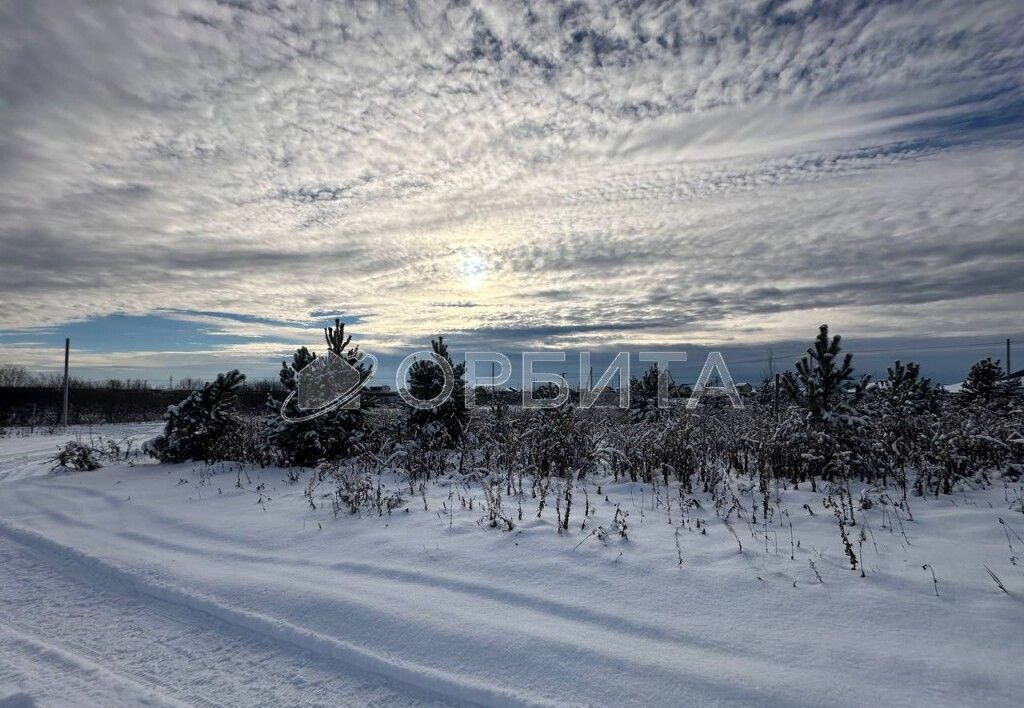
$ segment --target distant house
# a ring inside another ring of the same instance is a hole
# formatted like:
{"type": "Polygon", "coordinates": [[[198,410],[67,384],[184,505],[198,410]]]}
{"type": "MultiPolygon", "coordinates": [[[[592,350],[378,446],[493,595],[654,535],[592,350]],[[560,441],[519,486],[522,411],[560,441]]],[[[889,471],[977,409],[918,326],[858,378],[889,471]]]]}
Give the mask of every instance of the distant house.
{"type": "Polygon", "coordinates": [[[397,405],[399,399],[397,391],[393,391],[388,385],[374,385],[365,387],[363,392],[369,399],[372,404],[390,406],[397,405]]]}

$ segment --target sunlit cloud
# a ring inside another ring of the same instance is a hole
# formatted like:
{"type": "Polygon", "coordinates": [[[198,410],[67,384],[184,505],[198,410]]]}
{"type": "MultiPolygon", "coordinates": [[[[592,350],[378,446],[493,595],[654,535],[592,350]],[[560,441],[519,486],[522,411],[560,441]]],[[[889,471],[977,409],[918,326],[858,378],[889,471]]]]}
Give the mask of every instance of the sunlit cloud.
{"type": "MultiPolygon", "coordinates": [[[[205,355],[265,363],[299,342],[315,344],[325,313],[347,315],[359,340],[376,351],[396,351],[438,334],[508,347],[616,346],[622,343],[768,341],[809,335],[822,320],[849,334],[972,335],[1016,327],[1022,290],[1024,147],[1024,5],[1001,2],[821,3],[817,2],[329,4],[190,1],[119,3],[39,1],[0,7],[0,331],[29,330],[122,314],[168,316],[201,326],[205,355]]],[[[169,340],[159,362],[185,362],[184,348],[169,340]]],[[[96,348],[96,363],[120,364],[119,355],[96,348]]],[[[5,347],[0,358],[25,361],[25,348],[5,347]]]]}

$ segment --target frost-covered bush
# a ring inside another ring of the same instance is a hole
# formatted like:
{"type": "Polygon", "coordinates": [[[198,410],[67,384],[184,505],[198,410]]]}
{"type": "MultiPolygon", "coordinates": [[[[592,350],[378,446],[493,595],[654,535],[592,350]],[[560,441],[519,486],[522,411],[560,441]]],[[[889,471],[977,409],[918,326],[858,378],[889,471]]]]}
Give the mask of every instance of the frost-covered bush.
{"type": "Polygon", "coordinates": [[[374,473],[359,464],[344,464],[321,462],[313,471],[307,484],[306,497],[312,507],[317,508],[318,502],[329,504],[335,516],[343,512],[354,514],[366,511],[373,512],[380,516],[388,514],[406,502],[400,491],[388,488],[380,471],[374,473]]]}
{"type": "Polygon", "coordinates": [[[545,475],[574,478],[591,474],[595,469],[597,448],[590,436],[594,428],[588,425],[586,419],[575,414],[576,408],[568,402],[557,408],[541,410],[536,422],[536,433],[537,443],[531,450],[534,457],[533,464],[545,475]]]}
{"type": "Polygon", "coordinates": [[[100,451],[90,446],[70,439],[59,452],[50,461],[55,463],[53,471],[92,471],[103,467],[99,460],[101,455],[100,451]]]}
{"type": "Polygon", "coordinates": [[[264,466],[274,464],[276,460],[268,441],[263,419],[256,416],[242,416],[237,418],[231,426],[221,437],[215,450],[215,460],[227,460],[255,465],[264,466]]]}
{"type": "Polygon", "coordinates": [[[191,460],[213,461],[230,459],[231,448],[242,425],[236,407],[238,390],[246,378],[236,370],[217,375],[216,380],[205,385],[201,390],[193,391],[180,404],[170,407],[164,417],[165,423],[164,433],[148,443],[146,450],[162,462],[181,462],[191,460]]]}

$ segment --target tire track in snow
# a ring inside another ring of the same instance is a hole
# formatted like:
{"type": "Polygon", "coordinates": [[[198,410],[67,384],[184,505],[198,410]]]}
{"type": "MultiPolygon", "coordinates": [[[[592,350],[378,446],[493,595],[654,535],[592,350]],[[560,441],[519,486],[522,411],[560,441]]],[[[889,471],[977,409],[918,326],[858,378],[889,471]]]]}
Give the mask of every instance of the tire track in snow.
{"type": "MultiPolygon", "coordinates": [[[[678,642],[703,651],[715,652],[735,658],[737,653],[736,647],[726,642],[634,620],[616,613],[562,601],[549,597],[517,591],[505,586],[501,586],[412,569],[353,561],[318,562],[314,560],[276,556],[230,547],[218,547],[209,543],[207,529],[181,523],[179,519],[147,509],[149,520],[163,520],[175,531],[185,530],[194,533],[205,541],[200,555],[195,544],[173,541],[163,536],[139,530],[111,531],[101,524],[93,523],[50,507],[40,507],[40,512],[64,525],[89,530],[99,530],[144,548],[156,548],[199,559],[212,556],[223,561],[237,561],[259,567],[328,570],[348,577],[359,576],[369,580],[381,580],[394,587],[403,586],[411,589],[400,593],[412,596],[417,588],[464,596],[471,601],[485,601],[518,607],[542,614],[548,619],[568,622],[578,627],[588,627],[615,634],[617,643],[658,640],[668,643],[678,642]]],[[[122,500],[110,493],[78,485],[53,484],[48,486],[68,495],[68,500],[81,495],[100,501],[110,508],[116,506],[122,500]]],[[[769,658],[770,652],[759,654],[749,651],[746,657],[752,660],[769,658]]],[[[31,497],[22,500],[27,506],[35,503],[31,497]]],[[[237,539],[224,535],[225,540],[237,543],[237,539]]],[[[18,494],[22,490],[10,490],[18,494]]]]}
{"type": "MultiPolygon", "coordinates": [[[[39,674],[56,674],[62,682],[72,684],[76,691],[89,691],[83,684],[95,684],[100,682],[116,685],[117,699],[124,700],[124,693],[135,694],[133,698],[140,702],[152,702],[172,706],[189,706],[166,692],[167,687],[127,672],[112,670],[101,661],[96,661],[91,652],[83,653],[80,648],[71,650],[66,643],[50,639],[44,640],[33,633],[0,619],[0,666],[8,665],[8,670],[0,675],[7,682],[22,678],[21,674],[31,672],[38,681],[39,674]],[[28,664],[22,672],[14,668],[17,663],[28,664]]],[[[208,707],[218,704],[203,703],[208,707]]],[[[31,687],[27,695],[32,696],[31,687]]]]}
{"type": "Polygon", "coordinates": [[[435,705],[437,701],[403,694],[369,674],[339,672],[335,662],[234,626],[207,615],[132,592],[116,578],[89,568],[74,567],[70,578],[52,567],[61,554],[48,552],[43,546],[10,541],[10,534],[0,532],[0,563],[4,569],[0,590],[0,699],[9,685],[16,685],[30,695],[56,704],[113,705],[155,703],[213,708],[226,705],[255,703],[306,706],[364,705],[399,706],[435,705]],[[78,582],[81,575],[97,585],[78,582]]]}
{"type": "Polygon", "coordinates": [[[276,644],[286,644],[340,664],[358,672],[367,672],[418,690],[426,696],[444,696],[446,700],[458,703],[494,706],[544,706],[565,704],[517,693],[513,691],[378,654],[336,638],[330,637],[248,610],[226,606],[213,599],[174,586],[138,576],[104,560],[58,543],[36,532],[0,517],[0,534],[31,550],[34,554],[57,565],[68,566],[98,585],[126,589],[155,600],[172,604],[214,622],[218,621],[257,635],[276,644]]]}
{"type": "Polygon", "coordinates": [[[162,679],[150,672],[133,670],[123,667],[113,667],[108,658],[100,651],[75,640],[50,638],[44,639],[35,634],[32,629],[18,623],[0,620],[0,631],[7,631],[29,643],[33,643],[57,652],[70,661],[92,670],[98,671],[126,684],[138,687],[174,705],[184,705],[199,706],[203,708],[224,708],[224,704],[216,701],[194,690],[182,692],[171,683],[162,679]]]}
{"type": "MultiPolygon", "coordinates": [[[[518,641],[535,641],[551,652],[562,652],[590,665],[612,667],[624,676],[644,675],[665,682],[679,682],[682,670],[688,685],[714,686],[719,691],[720,680],[701,665],[714,661],[754,675],[770,672],[775,664],[761,652],[728,644],[676,628],[667,628],[594,608],[481,582],[410,569],[359,562],[323,562],[241,550],[235,537],[233,548],[207,543],[206,534],[185,534],[193,543],[166,540],[188,527],[170,516],[165,534],[110,529],[108,525],[89,522],[55,510],[53,502],[41,506],[26,490],[12,489],[19,501],[60,525],[98,531],[110,540],[129,544],[117,552],[141,559],[154,549],[170,551],[177,557],[167,557],[183,568],[193,562],[223,561],[238,571],[237,563],[250,566],[244,573],[254,578],[287,574],[291,590],[305,589],[314,594],[335,576],[332,598],[335,613],[357,613],[364,625],[385,626],[389,621],[394,631],[402,631],[402,623],[392,621],[394,612],[382,609],[384,603],[409,615],[413,602],[423,610],[407,620],[433,622],[433,631],[446,632],[431,619],[429,607],[445,606],[449,615],[460,613],[462,608],[486,604],[497,621],[511,606],[520,616],[514,626],[506,625],[497,632],[511,631],[518,641]],[[661,648],[657,660],[636,662],[616,648],[640,643],[661,648]],[[456,594],[461,600],[450,603],[456,594]]],[[[336,638],[345,628],[336,626],[331,634],[310,628],[301,616],[298,624],[278,616],[267,617],[259,604],[245,608],[232,604],[230,611],[260,617],[274,626],[286,626],[287,639],[304,645],[307,635],[328,642],[324,652],[331,652],[334,641],[357,650],[356,658],[342,656],[344,662],[363,661],[364,654],[439,674],[447,681],[465,685],[464,673],[452,676],[430,668],[423,658],[405,662],[370,643],[373,648],[336,638]]],[[[544,699],[486,685],[484,697],[471,699],[478,703],[503,705],[514,695],[512,705],[543,703],[544,699]]],[[[116,503],[116,495],[75,485],[46,485],[59,491],[57,498],[73,502],[80,492],[107,505],[116,503]]],[[[407,682],[465,700],[463,695],[430,688],[416,677],[407,682]]],[[[473,621],[472,611],[459,619],[448,619],[457,625],[473,621]]],[[[224,601],[216,596],[203,596],[204,600],[224,608],[224,601]]],[[[147,508],[147,521],[153,522],[152,509],[147,508]]],[[[130,573],[138,579],[137,569],[130,573]]]]}

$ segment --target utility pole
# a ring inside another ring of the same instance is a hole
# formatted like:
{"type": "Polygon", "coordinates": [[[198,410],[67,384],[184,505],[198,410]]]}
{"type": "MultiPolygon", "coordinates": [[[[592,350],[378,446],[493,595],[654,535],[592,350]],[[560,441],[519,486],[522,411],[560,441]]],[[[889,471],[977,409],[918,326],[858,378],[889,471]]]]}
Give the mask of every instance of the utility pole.
{"type": "Polygon", "coordinates": [[[64,369],[63,390],[63,403],[62,426],[67,428],[68,422],[69,392],[69,364],[70,342],[70,338],[66,338],[65,349],[64,369]]]}
{"type": "Polygon", "coordinates": [[[1011,342],[1010,338],[1006,338],[1006,374],[1008,379],[1013,372],[1011,362],[1011,342]]]}

